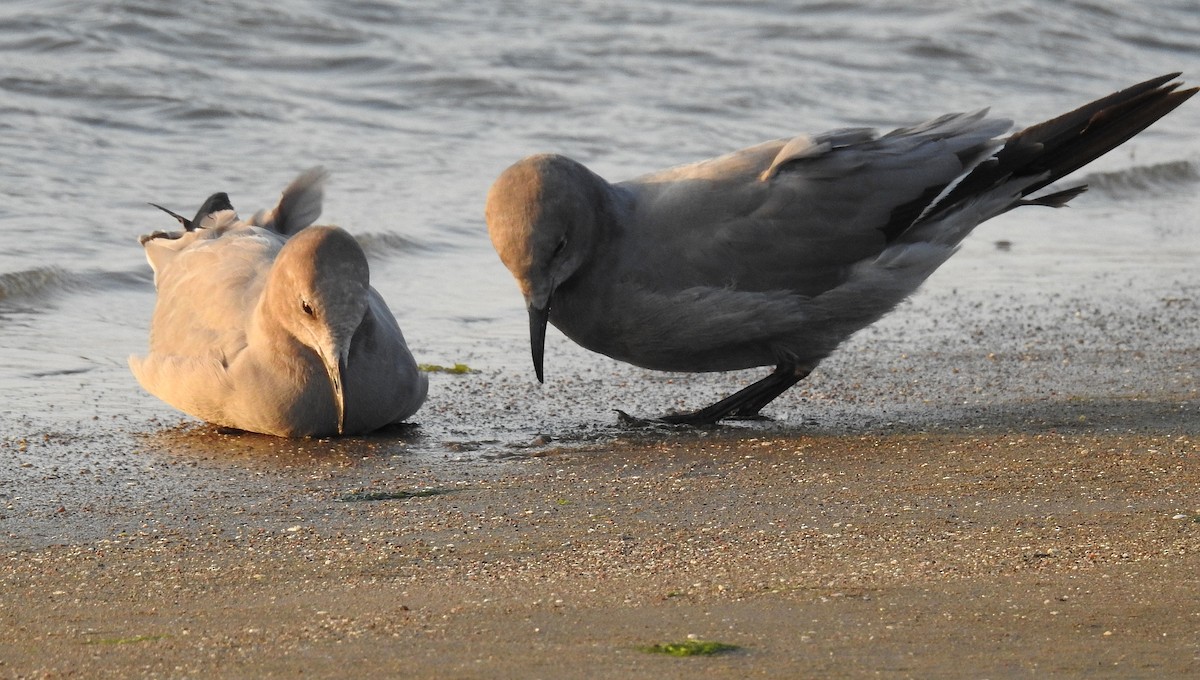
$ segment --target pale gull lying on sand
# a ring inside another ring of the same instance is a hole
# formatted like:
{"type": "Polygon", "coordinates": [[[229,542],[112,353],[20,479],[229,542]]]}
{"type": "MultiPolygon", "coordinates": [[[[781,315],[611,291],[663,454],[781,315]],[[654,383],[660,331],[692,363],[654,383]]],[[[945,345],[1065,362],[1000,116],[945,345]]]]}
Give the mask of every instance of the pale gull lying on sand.
{"type": "Polygon", "coordinates": [[[224,192],[210,196],[193,220],[171,213],[185,227],[183,232],[156,232],[140,238],[154,274],[157,297],[147,357],[130,357],[132,371],[145,389],[181,411],[222,426],[282,436],[317,436],[364,433],[404,420],[417,411],[427,395],[427,378],[419,372],[396,320],[377,291],[369,285],[368,263],[359,244],[345,230],[330,226],[310,226],[320,215],[325,172],[317,168],[301,175],[283,193],[278,206],[241,222],[224,192]]]}
{"type": "Polygon", "coordinates": [[[772,141],[713,159],[611,184],[571,158],[549,154],[527,157],[504,171],[491,188],[485,209],[489,233],[501,259],[515,277],[528,307],[533,361],[540,382],[547,320],[585,348],[646,368],[669,371],[724,371],[774,365],[774,372],[732,396],[694,412],[663,417],[667,422],[704,424],[730,417],[757,417],[762,408],[808,374],[853,333],[879,319],[917,289],[979,223],[1022,205],[1062,206],[1086,187],[1076,187],[1037,197],[1031,195],[1121,144],[1194,95],[1196,88],[1179,91],[1175,73],[1147,81],[1000,140],[1011,121],[987,118],[985,112],[950,114],[881,136],[869,129],[845,129],[772,141]]]}

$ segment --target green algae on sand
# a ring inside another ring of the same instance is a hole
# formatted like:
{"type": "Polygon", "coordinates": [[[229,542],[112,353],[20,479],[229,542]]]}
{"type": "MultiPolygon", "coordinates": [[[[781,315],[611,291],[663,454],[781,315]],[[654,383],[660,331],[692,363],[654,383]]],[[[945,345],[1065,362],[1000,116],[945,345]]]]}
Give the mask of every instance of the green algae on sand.
{"type": "Polygon", "coordinates": [[[446,366],[435,364],[427,364],[423,363],[418,365],[418,369],[423,372],[430,373],[434,373],[438,372],[458,375],[472,373],[477,371],[462,363],[456,363],[451,366],[446,366]]]}
{"type": "Polygon", "coordinates": [[[637,648],[643,652],[681,657],[694,656],[707,656],[730,652],[742,649],[737,645],[719,642],[693,639],[689,639],[681,642],[669,643],[661,643],[637,648]]]}

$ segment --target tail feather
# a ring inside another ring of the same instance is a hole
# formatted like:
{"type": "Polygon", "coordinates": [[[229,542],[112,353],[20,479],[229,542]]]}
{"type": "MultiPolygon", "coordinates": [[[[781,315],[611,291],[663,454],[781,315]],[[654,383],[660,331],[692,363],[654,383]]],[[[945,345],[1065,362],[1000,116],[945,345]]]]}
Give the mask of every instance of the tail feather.
{"type": "Polygon", "coordinates": [[[1031,199],[1022,200],[1018,205],[1034,205],[1058,208],[1063,207],[1071,200],[1088,189],[1087,185],[1080,185],[1071,188],[1031,199]]]}
{"type": "MultiPolygon", "coordinates": [[[[1178,90],[1180,83],[1168,83],[1181,74],[1172,73],[1140,83],[1102,98],[1055,118],[1027,128],[1010,136],[1003,147],[990,158],[976,167],[919,219],[918,223],[936,219],[964,201],[1014,179],[1035,179],[1019,192],[1022,198],[1062,178],[1119,146],[1180,105],[1200,89],[1178,90]]],[[[1014,201],[1012,207],[1031,204],[1061,206],[1083,190],[1079,187],[1036,199],[1014,201]]]]}
{"type": "Polygon", "coordinates": [[[324,185],[329,173],[319,166],[303,172],[282,192],[279,203],[272,209],[255,214],[251,219],[251,223],[287,236],[291,236],[315,222],[319,217],[322,211],[324,185]]]}
{"type": "Polygon", "coordinates": [[[195,216],[191,221],[191,227],[184,226],[189,230],[211,227],[214,224],[212,216],[224,211],[233,211],[233,207],[226,192],[217,192],[208,197],[198,210],[195,216]]]}

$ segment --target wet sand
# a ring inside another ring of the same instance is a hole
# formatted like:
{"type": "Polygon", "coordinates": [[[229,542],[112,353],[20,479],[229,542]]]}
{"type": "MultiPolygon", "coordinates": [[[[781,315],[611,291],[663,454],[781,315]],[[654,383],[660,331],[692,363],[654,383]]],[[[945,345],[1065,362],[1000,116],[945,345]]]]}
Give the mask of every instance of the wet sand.
{"type": "Polygon", "coordinates": [[[549,339],[546,386],[533,386],[526,366],[461,375],[436,374],[419,426],[361,439],[299,442],[225,433],[131,404],[128,375],[80,385],[97,414],[75,428],[47,428],[32,414],[6,422],[0,453],[13,480],[0,484],[0,677],[695,677],[1001,677],[1036,674],[1174,678],[1200,673],[1200,343],[1195,332],[1200,305],[1194,274],[1126,292],[1111,282],[1104,297],[1077,291],[965,297],[952,290],[929,291],[858,337],[770,410],[776,422],[733,424],[710,430],[628,429],[616,424],[613,405],[641,414],[702,402],[754,377],[656,375],[589,356],[557,336],[549,339]],[[740,650],[712,657],[675,658],[645,653],[640,647],[693,637],[738,645],[740,650]]]}

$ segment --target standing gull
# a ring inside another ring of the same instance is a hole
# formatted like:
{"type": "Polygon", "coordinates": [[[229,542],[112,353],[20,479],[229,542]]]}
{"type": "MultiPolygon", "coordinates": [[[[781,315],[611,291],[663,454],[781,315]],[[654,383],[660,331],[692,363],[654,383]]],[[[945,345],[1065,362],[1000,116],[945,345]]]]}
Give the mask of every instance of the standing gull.
{"type": "Polygon", "coordinates": [[[426,398],[427,384],[408,349],[399,326],[380,295],[369,284],[368,262],[354,237],[336,226],[310,226],[320,214],[326,172],[318,168],[304,173],[285,189],[277,206],[240,221],[225,193],[212,194],[192,220],[167,210],[185,229],[181,232],[155,232],[140,238],[153,271],[157,295],[148,356],[130,358],[130,367],[144,389],[186,413],[222,426],[288,437],[365,433],[412,416],[426,398]]]}
{"type": "Polygon", "coordinates": [[[518,283],[528,308],[534,369],[541,382],[547,321],[583,347],[647,369],[706,373],[775,365],[773,373],[731,396],[694,412],[662,417],[669,423],[707,424],[729,417],[751,417],[810,372],[848,337],[892,310],[953,254],[962,240],[981,222],[1024,204],[1060,207],[1086,189],[1080,186],[1034,197],[1034,193],[1124,143],[1198,91],[1178,89],[1177,72],[1141,83],[999,140],[1012,122],[985,117],[987,112],[949,114],[880,136],[870,129],[845,129],[778,140],[613,185],[570,158],[549,154],[527,157],[502,172],[488,194],[486,216],[492,243],[518,283]]]}

